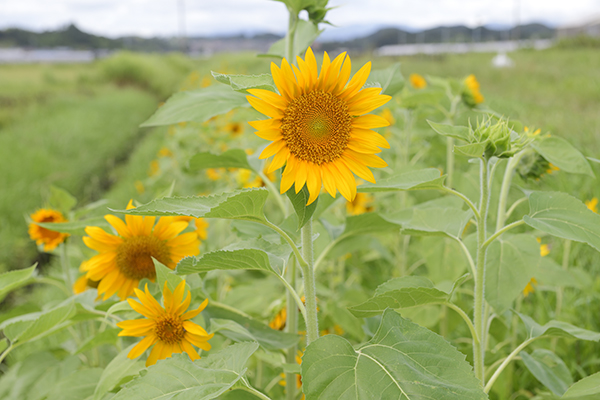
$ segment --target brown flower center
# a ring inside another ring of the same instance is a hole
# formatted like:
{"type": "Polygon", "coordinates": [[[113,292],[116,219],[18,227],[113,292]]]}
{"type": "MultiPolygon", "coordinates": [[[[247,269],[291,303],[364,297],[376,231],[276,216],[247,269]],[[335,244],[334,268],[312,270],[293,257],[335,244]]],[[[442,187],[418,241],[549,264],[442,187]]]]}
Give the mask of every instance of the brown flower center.
{"type": "Polygon", "coordinates": [[[349,115],[347,103],[330,93],[319,90],[315,90],[298,97],[291,101],[285,111],[281,126],[282,135],[291,153],[302,160],[312,162],[319,165],[333,161],[341,156],[346,149],[350,135],[353,118],[349,115]]]}
{"type": "Polygon", "coordinates": [[[118,267],[125,276],[132,279],[140,280],[144,278],[153,279],[157,276],[152,258],[153,257],[167,266],[171,261],[170,253],[165,241],[161,240],[154,236],[135,236],[128,238],[124,238],[122,244],[120,244],[117,250],[117,257],[116,262],[118,267]]]}
{"type": "Polygon", "coordinates": [[[183,321],[179,317],[171,315],[164,315],[160,319],[156,321],[155,332],[157,336],[162,342],[170,344],[181,342],[184,336],[185,332],[183,325],[183,321]]]}
{"type": "MultiPolygon", "coordinates": [[[[59,239],[62,235],[62,233],[55,231],[50,230],[46,228],[38,226],[40,236],[48,241],[53,240],[59,239]]],[[[49,222],[47,223],[64,222],[64,219],[59,216],[51,215],[46,216],[39,221],[38,222],[44,223],[49,222]]]]}

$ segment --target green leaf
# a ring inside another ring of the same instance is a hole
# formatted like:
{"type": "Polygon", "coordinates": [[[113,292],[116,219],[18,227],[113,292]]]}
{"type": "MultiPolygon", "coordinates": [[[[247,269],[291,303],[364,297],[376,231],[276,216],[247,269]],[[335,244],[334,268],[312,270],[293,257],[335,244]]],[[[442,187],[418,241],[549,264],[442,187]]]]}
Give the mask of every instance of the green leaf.
{"type": "Polygon", "coordinates": [[[440,336],[403,318],[392,310],[385,310],[380,327],[372,340],[356,349],[346,340],[338,336],[328,335],[320,338],[308,346],[303,357],[302,366],[303,389],[307,400],[325,399],[329,400],[348,399],[391,399],[480,400],[487,399],[479,381],[475,378],[470,364],[465,361],[465,357],[440,336]]]}
{"type": "Polygon", "coordinates": [[[544,336],[551,337],[557,337],[576,338],[582,340],[593,341],[597,342],[600,341],[600,333],[595,332],[577,327],[565,322],[553,320],[543,325],[541,325],[534,321],[531,317],[517,312],[517,314],[525,324],[527,332],[530,338],[535,338],[544,336]]]}
{"type": "Polygon", "coordinates": [[[405,82],[400,70],[400,63],[395,63],[384,69],[372,70],[366,82],[366,85],[378,83],[382,89],[381,94],[389,95],[391,96],[399,92],[404,86],[405,82]]]}
{"type": "Polygon", "coordinates": [[[582,154],[567,141],[559,137],[552,136],[533,142],[532,147],[547,160],[562,170],[572,173],[584,174],[593,177],[595,176],[588,162],[583,154],[582,154]]]}
{"type": "MultiPolygon", "coordinates": [[[[294,37],[293,46],[294,47],[293,54],[299,55],[303,54],[308,48],[318,37],[322,31],[314,24],[303,19],[299,19],[297,25],[294,37]]],[[[272,56],[280,58],[286,57],[285,51],[286,43],[286,38],[284,38],[279,40],[272,45],[264,56],[272,56]]]]}
{"type": "Polygon", "coordinates": [[[31,278],[34,274],[37,264],[36,264],[28,268],[17,270],[10,271],[2,274],[0,274],[0,301],[10,292],[13,290],[32,282],[31,278]]]}
{"type": "Polygon", "coordinates": [[[237,191],[207,196],[183,197],[166,197],[161,199],[157,199],[139,207],[128,210],[111,210],[116,212],[135,215],[168,216],[190,216],[198,218],[212,218],[235,219],[247,220],[257,222],[264,222],[265,218],[263,212],[263,208],[268,195],[268,190],[263,188],[252,188],[237,191]]]}
{"type": "Polygon", "coordinates": [[[203,122],[217,115],[223,114],[235,108],[242,107],[248,107],[249,105],[244,94],[234,91],[229,88],[222,86],[209,86],[211,87],[187,91],[179,92],[170,97],[165,104],[160,107],[150,118],[140,126],[145,127],[167,125],[190,121],[203,122]]]}
{"type": "Polygon", "coordinates": [[[468,142],[470,141],[471,136],[470,132],[470,128],[465,126],[457,126],[437,123],[427,120],[427,122],[431,127],[435,131],[439,134],[443,136],[450,137],[468,142]]]}
{"type": "Polygon", "coordinates": [[[584,378],[574,384],[566,391],[562,397],[562,399],[592,400],[598,397],[595,395],[600,395],[600,372],[594,374],[584,378]],[[583,397],[585,396],[591,396],[589,397],[583,397]]]}
{"type": "Polygon", "coordinates": [[[534,228],[558,237],[586,243],[600,251],[600,215],[596,214],[591,211],[579,200],[565,193],[557,192],[532,192],[529,197],[530,213],[523,218],[528,225],[534,228]]]}
{"type": "Polygon", "coordinates": [[[115,396],[112,400],[167,400],[171,399],[184,400],[205,400],[217,398],[228,390],[241,379],[246,370],[245,366],[248,360],[258,347],[258,343],[238,343],[219,351],[213,352],[199,360],[192,362],[187,355],[175,354],[170,358],[161,361],[147,369],[147,373],[131,382],[115,396]]]}
{"type": "Polygon", "coordinates": [[[383,218],[377,213],[371,212],[347,217],[344,229],[342,233],[343,236],[349,236],[358,234],[373,233],[389,230],[399,229],[398,225],[383,218]]]}
{"type": "Polygon", "coordinates": [[[7,338],[2,338],[4,339],[0,340],[0,355],[8,346],[8,342],[7,338]]]}
{"type": "Polygon", "coordinates": [[[369,317],[377,315],[381,313],[388,308],[395,309],[409,308],[427,304],[441,304],[449,301],[449,294],[433,287],[433,283],[426,278],[422,277],[409,277],[404,277],[394,278],[379,286],[376,291],[374,297],[358,305],[349,308],[350,312],[357,317],[369,317]]]}
{"type": "Polygon", "coordinates": [[[118,336],[118,333],[122,330],[118,328],[110,328],[91,336],[83,343],[79,347],[74,354],[78,354],[92,349],[98,346],[106,344],[116,344],[118,336]]]}
{"type": "Polygon", "coordinates": [[[536,349],[530,354],[523,352],[519,353],[523,362],[534,377],[552,391],[556,396],[562,396],[573,383],[573,379],[569,370],[561,358],[549,350],[543,349],[536,349]]]}
{"type": "Polygon", "coordinates": [[[543,257],[540,264],[539,278],[535,277],[540,283],[541,285],[555,287],[570,287],[579,288],[579,289],[593,285],[594,280],[587,271],[581,268],[573,267],[566,269],[564,269],[559,265],[550,257],[543,257]]]}
{"type": "Polygon", "coordinates": [[[528,234],[509,235],[505,234],[488,246],[486,262],[485,291],[485,300],[500,314],[512,305],[513,301],[519,296],[532,277],[539,277],[539,266],[541,259],[539,245],[534,237],[528,234]]]}
{"type": "Polygon", "coordinates": [[[212,323],[212,319],[223,320],[230,320],[235,322],[247,331],[249,335],[256,338],[260,338],[259,342],[262,347],[268,350],[286,349],[298,343],[300,337],[299,335],[271,329],[268,325],[233,310],[212,304],[210,303],[203,312],[204,318],[212,323]]]}
{"type": "Polygon", "coordinates": [[[51,185],[50,188],[50,193],[49,204],[54,208],[59,210],[63,212],[70,212],[77,203],[77,199],[64,189],[51,185]]]}
{"type": "Polygon", "coordinates": [[[237,342],[250,341],[258,342],[261,346],[267,350],[279,350],[288,348],[290,340],[292,340],[296,343],[300,340],[300,336],[280,331],[273,331],[279,333],[280,338],[279,342],[274,340],[275,336],[271,331],[267,337],[260,334],[264,331],[258,331],[256,330],[252,333],[238,323],[234,321],[226,319],[211,318],[210,323],[210,332],[214,333],[218,332],[228,338],[237,342]]]}
{"type": "Polygon", "coordinates": [[[53,382],[52,388],[48,394],[47,399],[76,400],[85,399],[92,395],[97,384],[102,374],[103,370],[100,368],[91,368],[89,369],[79,370],[57,382],[53,382]]]}
{"type": "Polygon", "coordinates": [[[119,353],[105,368],[95,388],[93,400],[101,400],[106,393],[116,388],[121,382],[127,378],[138,376],[140,370],[144,368],[144,362],[137,359],[129,359],[127,355],[135,345],[135,343],[119,353]]]}
{"type": "Polygon", "coordinates": [[[291,250],[289,246],[269,242],[263,239],[253,239],[228,246],[224,249],[208,253],[195,257],[187,257],[180,261],[176,269],[177,273],[181,275],[218,270],[239,270],[246,269],[263,271],[281,273],[291,250]]]}
{"type": "Polygon", "coordinates": [[[76,314],[75,302],[70,302],[65,305],[59,306],[44,312],[28,314],[5,321],[0,327],[4,329],[4,334],[13,342],[17,341],[21,343],[41,338],[61,328],[61,324],[67,321],[76,314]]]}
{"type": "Polygon", "coordinates": [[[402,233],[412,235],[444,235],[456,239],[460,239],[467,224],[473,216],[473,212],[469,209],[465,211],[459,208],[449,207],[422,207],[418,206],[410,209],[401,210],[392,214],[382,216],[386,220],[402,226],[402,233]]]}
{"type": "Polygon", "coordinates": [[[245,151],[238,149],[231,149],[219,155],[208,152],[203,152],[195,154],[190,160],[188,169],[192,172],[210,168],[241,168],[253,170],[248,161],[245,151]]]}
{"type": "Polygon", "coordinates": [[[485,143],[472,143],[474,144],[469,144],[457,146],[454,146],[454,152],[458,154],[473,158],[481,158],[483,155],[486,147],[485,143]]]}
{"type": "Polygon", "coordinates": [[[293,185],[286,193],[287,196],[290,200],[298,217],[298,230],[302,228],[312,217],[317,207],[319,199],[317,198],[314,202],[309,205],[307,205],[310,195],[306,184],[298,193],[296,193],[293,185]]]}
{"type": "Polygon", "coordinates": [[[102,217],[96,217],[88,219],[76,221],[57,223],[49,223],[51,222],[43,223],[35,223],[44,228],[54,231],[64,233],[68,233],[74,235],[81,236],[85,235],[85,228],[89,226],[94,226],[103,228],[108,229],[112,229],[109,223],[102,217]]]}
{"type": "Polygon", "coordinates": [[[219,82],[230,86],[234,90],[244,92],[248,89],[262,89],[275,92],[276,88],[272,76],[269,74],[252,75],[230,74],[223,74],[211,71],[212,76],[219,82]]]}
{"type": "Polygon", "coordinates": [[[394,191],[417,190],[442,189],[446,175],[442,175],[438,169],[432,168],[428,168],[426,169],[413,171],[396,174],[387,178],[379,180],[379,182],[374,184],[365,184],[358,187],[358,192],[383,192],[394,191]]]}
{"type": "Polygon", "coordinates": [[[429,106],[434,107],[438,106],[439,104],[445,96],[443,91],[437,90],[421,90],[414,92],[409,92],[403,93],[400,99],[400,106],[407,108],[416,108],[429,106]]]}
{"type": "Polygon", "coordinates": [[[179,276],[172,270],[154,258],[152,258],[155,268],[156,272],[156,276],[157,282],[162,293],[164,288],[165,282],[168,282],[169,289],[173,292],[178,285],[184,280],[179,276]]]}

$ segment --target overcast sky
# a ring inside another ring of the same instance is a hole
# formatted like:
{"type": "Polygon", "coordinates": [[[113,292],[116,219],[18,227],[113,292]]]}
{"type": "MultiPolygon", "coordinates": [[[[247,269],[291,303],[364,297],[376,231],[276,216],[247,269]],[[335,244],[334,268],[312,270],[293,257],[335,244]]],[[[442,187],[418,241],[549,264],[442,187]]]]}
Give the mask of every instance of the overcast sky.
{"type": "MultiPolygon", "coordinates": [[[[111,37],[126,35],[153,36],[171,36],[179,34],[178,7],[180,3],[184,3],[185,13],[185,26],[188,35],[210,35],[246,32],[284,32],[287,24],[287,13],[284,4],[271,0],[0,0],[0,28],[19,27],[38,31],[60,27],[72,22],[85,31],[111,37]]],[[[541,22],[557,25],[568,23],[600,15],[600,0],[330,0],[329,5],[338,7],[328,14],[328,21],[342,28],[379,25],[397,25],[422,28],[444,25],[464,24],[472,26],[483,24],[514,24],[517,5],[520,22],[541,22]]]]}

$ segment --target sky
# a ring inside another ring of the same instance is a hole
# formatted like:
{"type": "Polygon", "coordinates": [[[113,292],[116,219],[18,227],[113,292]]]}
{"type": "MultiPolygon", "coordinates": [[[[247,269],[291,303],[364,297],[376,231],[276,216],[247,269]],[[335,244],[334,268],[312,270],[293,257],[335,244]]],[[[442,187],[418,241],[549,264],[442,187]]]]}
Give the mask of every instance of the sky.
{"type": "MultiPolygon", "coordinates": [[[[227,34],[264,32],[285,33],[287,22],[287,10],[281,2],[270,0],[0,0],[0,28],[17,27],[38,31],[55,29],[74,22],[81,30],[104,36],[113,37],[132,35],[147,37],[158,36],[177,36],[181,31],[179,10],[182,4],[185,11],[184,25],[186,34],[190,36],[207,36],[227,34]]],[[[327,28],[326,35],[335,36],[336,31],[344,34],[363,33],[374,26],[400,26],[416,28],[427,28],[442,25],[454,25],[461,24],[472,26],[487,24],[513,25],[519,16],[520,23],[541,22],[556,26],[600,16],[600,0],[337,0],[330,0],[329,5],[337,8],[330,11],[327,19],[339,28],[327,28]]]]}

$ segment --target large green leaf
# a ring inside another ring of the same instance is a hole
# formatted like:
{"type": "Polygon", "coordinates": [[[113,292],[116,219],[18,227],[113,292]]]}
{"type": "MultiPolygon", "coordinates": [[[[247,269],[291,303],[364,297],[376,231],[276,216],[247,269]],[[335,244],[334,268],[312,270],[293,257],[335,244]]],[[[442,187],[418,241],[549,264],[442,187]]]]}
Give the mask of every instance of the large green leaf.
{"type": "Polygon", "coordinates": [[[298,217],[298,229],[302,228],[312,217],[317,207],[319,201],[318,197],[311,205],[307,205],[310,195],[306,184],[298,193],[296,193],[293,185],[286,193],[287,197],[289,198],[298,217]]]}
{"type": "Polygon", "coordinates": [[[444,124],[437,123],[427,120],[428,123],[434,131],[443,136],[450,137],[468,142],[470,142],[471,136],[470,132],[470,128],[465,126],[459,126],[444,124]]]}
{"type": "Polygon", "coordinates": [[[35,223],[44,228],[54,231],[63,233],[67,233],[75,235],[85,235],[85,228],[89,226],[94,226],[109,229],[111,229],[110,224],[102,217],[96,217],[88,219],[68,222],[54,223],[46,222],[48,223],[35,223]]]}
{"type": "Polygon", "coordinates": [[[367,80],[366,85],[371,85],[378,84],[382,89],[381,94],[389,95],[393,95],[400,91],[404,86],[405,81],[400,70],[400,63],[395,63],[384,69],[372,70],[367,80]]]}
{"type": "Polygon", "coordinates": [[[4,330],[4,334],[13,342],[26,342],[32,340],[38,339],[56,331],[62,327],[65,322],[75,315],[76,311],[75,303],[71,301],[65,304],[43,312],[28,314],[11,319],[3,322],[0,328],[4,330]]]}
{"type": "Polygon", "coordinates": [[[509,235],[505,234],[490,245],[487,251],[485,285],[485,299],[499,314],[510,307],[515,299],[519,296],[531,278],[539,277],[539,266],[541,259],[539,245],[535,238],[529,234],[509,235]]]}
{"type": "Polygon", "coordinates": [[[403,234],[418,235],[444,235],[456,239],[460,239],[467,224],[473,216],[473,212],[470,209],[465,211],[459,208],[449,207],[417,207],[403,210],[382,216],[388,221],[401,225],[403,234]]]}
{"type": "Polygon", "coordinates": [[[190,121],[203,122],[217,115],[223,114],[237,107],[248,107],[249,105],[244,94],[235,91],[230,88],[223,86],[209,86],[211,87],[187,91],[179,92],[170,97],[165,104],[160,107],[150,118],[141,125],[143,127],[167,125],[190,121]]]}
{"type": "Polygon", "coordinates": [[[541,325],[536,322],[530,317],[521,313],[517,313],[525,325],[528,334],[530,338],[535,338],[544,336],[557,337],[576,338],[581,340],[596,341],[596,342],[600,341],[600,333],[595,332],[577,327],[565,322],[553,320],[543,325],[541,325]]]}
{"type": "Polygon", "coordinates": [[[101,376],[103,370],[100,368],[91,368],[77,371],[70,375],[58,381],[52,383],[51,389],[48,394],[47,399],[75,400],[86,399],[94,393],[94,390],[101,376]]]}
{"type": "Polygon", "coordinates": [[[347,217],[342,235],[347,236],[359,234],[382,232],[389,230],[399,229],[400,226],[383,218],[377,213],[366,213],[347,217]]]}
{"type": "MultiPolygon", "coordinates": [[[[293,44],[294,45],[293,54],[302,55],[320,34],[322,32],[315,24],[299,18],[296,28],[293,44]]],[[[272,56],[280,58],[286,57],[285,51],[286,43],[286,38],[284,38],[279,40],[272,45],[264,56],[272,56]]],[[[292,0],[293,3],[296,0],[292,0]]]]}
{"type": "Polygon", "coordinates": [[[176,269],[177,273],[183,275],[192,273],[205,272],[213,270],[229,270],[250,269],[281,273],[291,250],[289,246],[272,243],[262,239],[255,239],[238,243],[228,246],[224,249],[208,253],[195,257],[187,257],[180,261],[176,269]]]}
{"type": "Polygon", "coordinates": [[[248,162],[247,155],[242,149],[230,149],[219,155],[208,152],[203,152],[195,154],[189,161],[189,170],[193,172],[209,168],[242,168],[252,170],[253,169],[248,162]]]}
{"type": "Polygon", "coordinates": [[[263,89],[273,91],[277,91],[272,76],[269,74],[252,75],[230,74],[223,74],[211,71],[212,76],[219,82],[230,86],[234,90],[244,92],[248,89],[263,89]]]}
{"type": "Polygon", "coordinates": [[[394,278],[384,283],[377,288],[374,297],[358,305],[349,308],[349,311],[357,317],[370,317],[381,313],[388,308],[395,309],[409,308],[427,304],[441,304],[449,301],[449,294],[433,287],[433,283],[426,278],[422,277],[413,277],[409,276],[405,277],[394,278]]]}
{"type": "Polygon", "coordinates": [[[471,143],[473,144],[457,145],[454,146],[454,152],[458,154],[473,158],[478,158],[482,157],[486,148],[485,143],[471,143]]]}
{"type": "Polygon", "coordinates": [[[564,394],[562,398],[565,399],[590,400],[597,399],[600,394],[600,372],[594,374],[584,378],[572,385],[564,394]]]}
{"type": "Polygon", "coordinates": [[[128,378],[132,378],[138,376],[140,370],[144,369],[144,362],[137,359],[129,359],[127,356],[135,344],[134,344],[120,352],[105,368],[94,390],[93,400],[100,400],[107,392],[112,391],[124,381],[128,378]]]}
{"type": "Polygon", "coordinates": [[[33,281],[31,278],[34,274],[37,263],[31,267],[19,270],[15,270],[1,274],[0,275],[0,301],[10,292],[33,281]]]}
{"type": "Polygon", "coordinates": [[[247,220],[257,222],[265,222],[263,208],[268,195],[268,190],[263,188],[252,188],[231,192],[208,196],[182,197],[167,197],[154,200],[149,203],[133,209],[127,210],[112,210],[116,212],[137,215],[168,216],[192,216],[198,218],[212,218],[235,219],[247,220]]]}
{"type": "Polygon", "coordinates": [[[552,136],[542,139],[543,140],[533,142],[532,147],[547,160],[562,170],[572,173],[576,173],[588,175],[594,177],[594,174],[585,156],[564,139],[552,136]]]}
{"type": "Polygon", "coordinates": [[[255,330],[251,332],[235,321],[225,319],[211,318],[210,323],[210,332],[213,333],[218,332],[228,338],[237,342],[246,341],[254,341],[259,343],[265,350],[280,350],[289,348],[290,339],[294,339],[296,344],[300,339],[300,335],[292,335],[288,333],[280,331],[274,331],[279,333],[280,339],[279,341],[274,340],[275,336],[270,331],[268,336],[260,334],[267,331],[255,330]]]}
{"type": "Polygon", "coordinates": [[[145,374],[127,384],[125,388],[117,393],[113,400],[205,400],[217,398],[228,390],[241,379],[246,370],[245,366],[248,360],[258,347],[258,343],[238,343],[219,351],[209,353],[209,355],[193,362],[184,354],[175,354],[170,358],[163,360],[148,368],[145,374]]]}
{"type": "Polygon", "coordinates": [[[479,381],[475,378],[470,364],[465,361],[465,357],[440,336],[403,318],[391,309],[384,313],[380,326],[372,340],[356,349],[346,340],[338,336],[330,335],[322,337],[308,346],[303,356],[302,367],[303,389],[307,400],[325,399],[329,400],[348,399],[390,399],[407,400],[424,399],[447,400],[482,400],[487,398],[479,381]]]}
{"type": "Polygon", "coordinates": [[[226,320],[230,320],[235,322],[249,333],[253,337],[260,338],[260,345],[266,349],[286,349],[298,343],[300,336],[295,334],[285,332],[272,329],[267,325],[257,320],[228,308],[210,303],[203,312],[203,317],[211,322],[213,318],[221,321],[226,320]]]}
{"type": "Polygon", "coordinates": [[[548,233],[558,237],[586,243],[600,251],[600,215],[594,213],[587,208],[586,205],[576,198],[565,193],[557,192],[532,192],[529,197],[530,213],[523,218],[526,223],[534,228],[548,233]]]}
{"type": "Polygon", "coordinates": [[[105,330],[87,338],[78,348],[74,354],[82,353],[97,347],[101,345],[108,344],[112,345],[116,344],[118,337],[118,333],[122,330],[118,328],[110,328],[105,330]]]}
{"type": "Polygon", "coordinates": [[[558,396],[562,396],[573,383],[573,379],[569,370],[561,358],[549,350],[543,349],[536,349],[530,354],[523,352],[520,353],[521,358],[528,369],[534,376],[539,381],[558,396]]]}
{"type": "Polygon", "coordinates": [[[362,185],[357,188],[359,192],[383,192],[394,191],[417,190],[442,189],[443,185],[446,176],[441,174],[439,170],[434,168],[428,168],[426,169],[413,171],[396,174],[390,177],[384,179],[380,179],[378,183],[372,184],[366,184],[362,185]]]}

